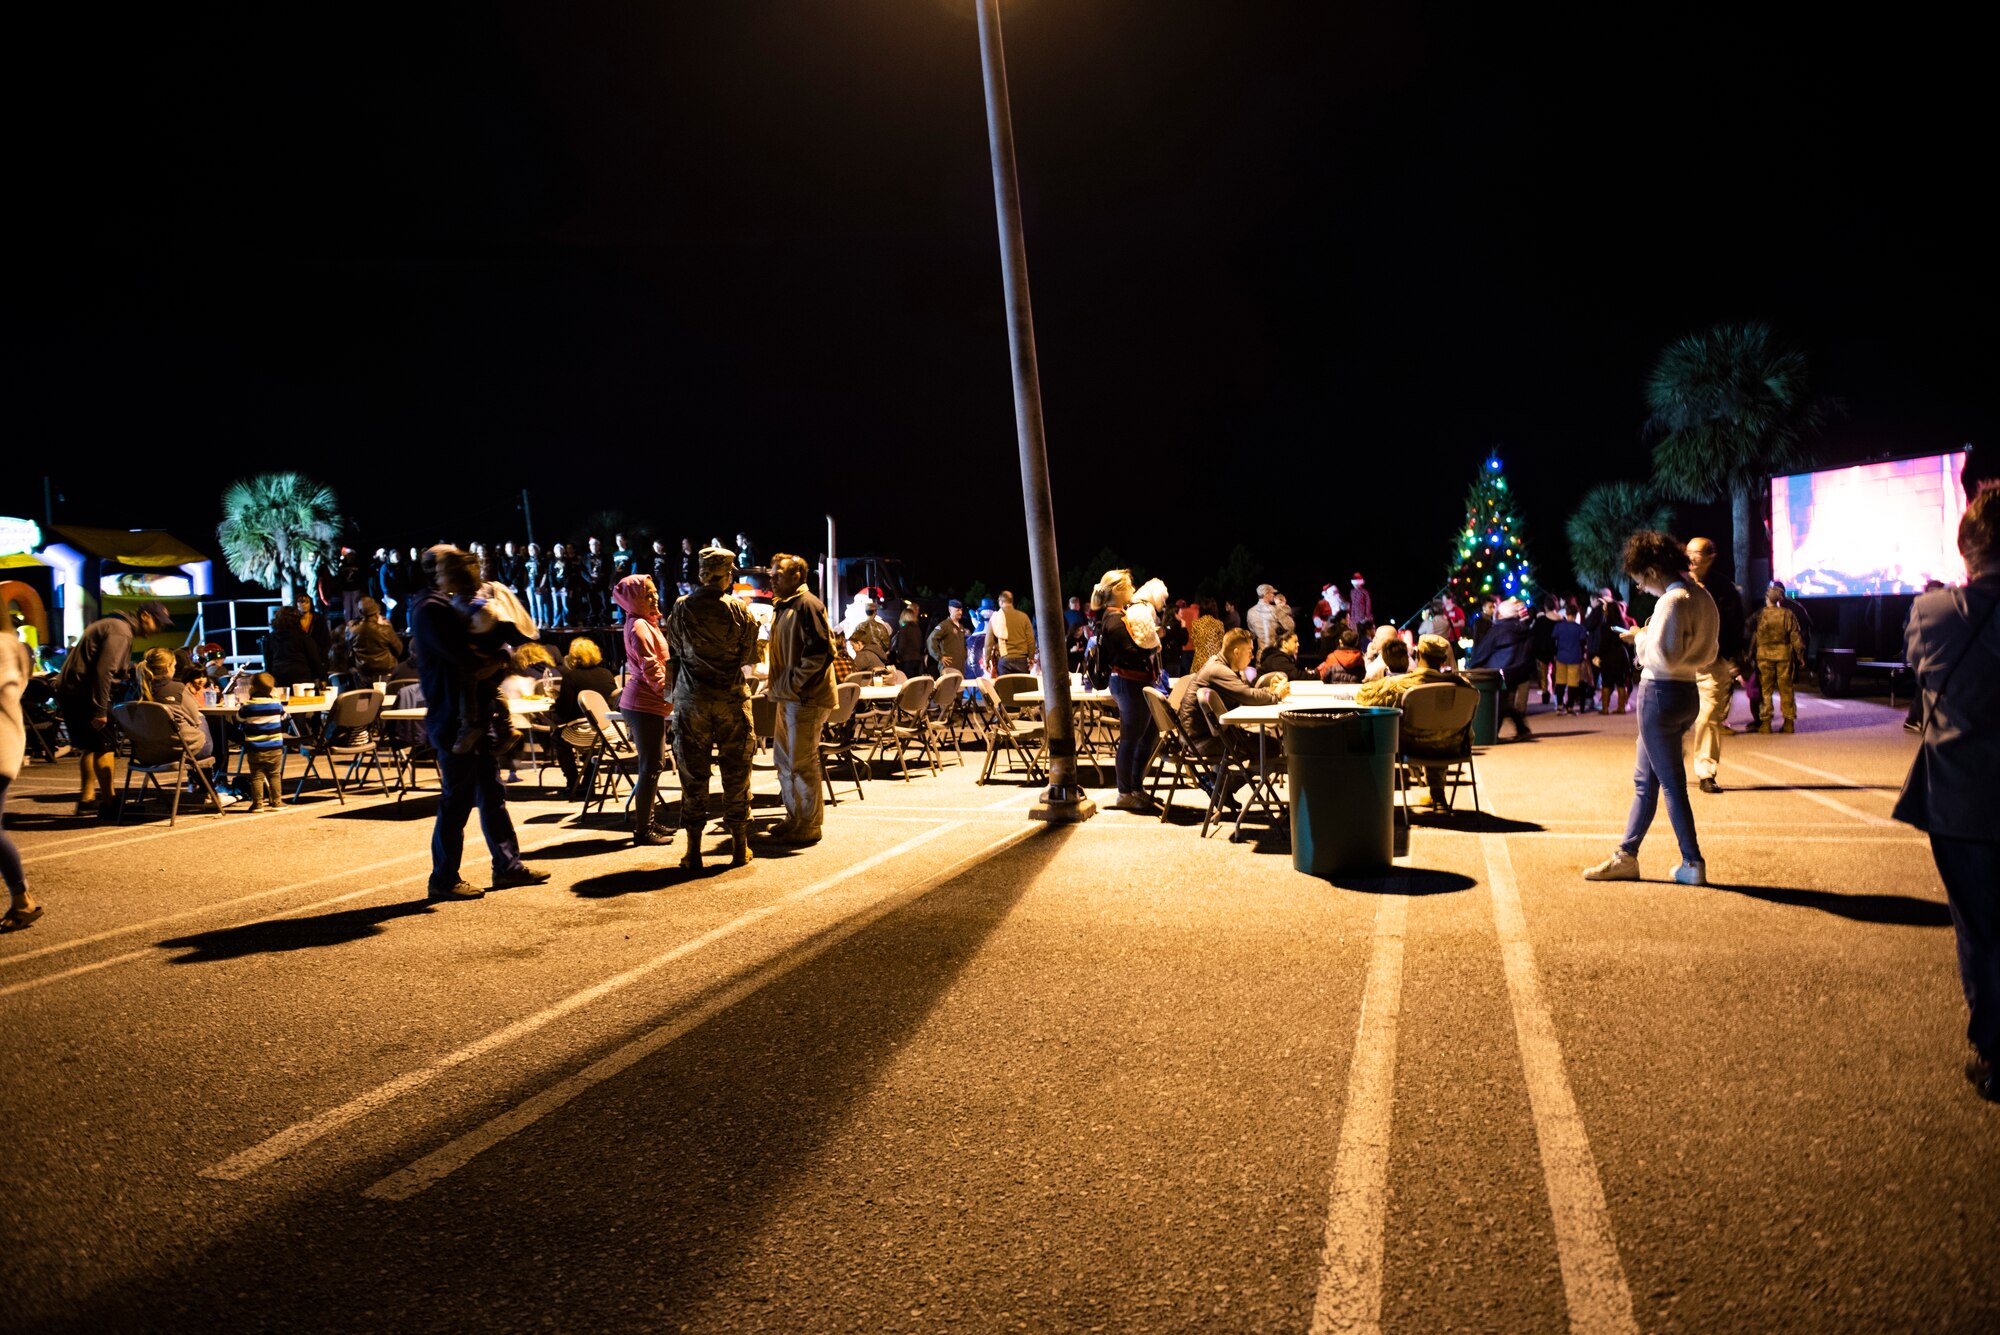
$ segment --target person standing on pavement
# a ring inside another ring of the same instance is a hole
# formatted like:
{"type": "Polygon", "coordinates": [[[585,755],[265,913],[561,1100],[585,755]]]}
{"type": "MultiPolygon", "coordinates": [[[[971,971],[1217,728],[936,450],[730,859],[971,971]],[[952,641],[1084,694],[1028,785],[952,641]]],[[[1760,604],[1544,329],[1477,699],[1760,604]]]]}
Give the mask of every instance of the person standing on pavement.
{"type": "Polygon", "coordinates": [[[670,653],[668,642],[659,628],[660,606],[657,591],[649,575],[626,575],[613,589],[613,599],[624,614],[625,685],[619,699],[621,714],[637,752],[638,766],[633,803],[634,844],[642,847],[671,843],[671,832],[657,821],[657,790],[664,762],[667,729],[672,710],[669,703],[670,653]]]}
{"type": "Polygon", "coordinates": [[[1796,706],[1794,691],[1795,669],[1804,658],[1804,637],[1796,618],[1783,604],[1782,591],[1774,585],[1767,589],[1765,605],[1754,620],[1752,633],[1757,678],[1764,693],[1760,711],[1752,730],[1759,733],[1771,732],[1782,702],[1782,733],[1795,732],[1796,706]]]}
{"type": "Polygon", "coordinates": [[[1532,737],[1522,706],[1526,689],[1534,680],[1533,636],[1527,605],[1511,599],[1496,605],[1493,616],[1485,618],[1490,628],[1478,640],[1466,662],[1467,670],[1484,669],[1498,672],[1501,677],[1501,688],[1496,697],[1498,716],[1495,723],[1496,737],[1499,724],[1511,720],[1514,725],[1514,741],[1532,737]]]}
{"type": "Polygon", "coordinates": [[[0,879],[4,879],[9,895],[9,907],[0,919],[0,934],[25,929],[42,916],[43,910],[28,891],[19,851],[4,829],[4,813],[7,790],[19,773],[25,755],[26,723],[22,708],[22,694],[34,674],[34,662],[26,645],[13,632],[0,628],[0,879]]]}
{"type": "Polygon", "coordinates": [[[682,824],[689,838],[680,866],[693,871],[702,867],[700,834],[706,818],[712,755],[722,769],[723,820],[731,836],[732,866],[742,866],[753,858],[749,843],[751,766],[755,742],[744,668],[756,661],[758,625],[742,602],[728,592],[735,569],[735,552],[718,545],[702,549],[699,562],[700,587],[678,600],[666,620],[667,636],[677,668],[673,700],[673,748],[682,786],[682,824]]]}
{"type": "Polygon", "coordinates": [[[1623,562],[1635,583],[1660,599],[1644,629],[1631,634],[1640,674],[1635,792],[1624,837],[1612,857],[1582,873],[1586,881],[1641,880],[1637,854],[1663,793],[1683,860],[1672,879],[1686,885],[1707,885],[1682,758],[1683,739],[1701,708],[1696,678],[1716,662],[1719,630],[1715,601],[1690,574],[1688,552],[1669,535],[1649,530],[1636,533],[1627,541],[1623,562]]]}
{"type": "Polygon", "coordinates": [[[1895,818],[1927,832],[1954,923],[1961,983],[1970,1013],[1967,1034],[1971,1049],[1964,1071],[1982,1098],[2000,1103],[1995,1064],[2000,1064],[2000,828],[1994,820],[1994,794],[2000,791],[2000,614],[2000,483],[1986,482],[1973,497],[1960,522],[1957,541],[1968,572],[1967,586],[1924,593],[1914,603],[1906,633],[1906,660],[1913,668],[1924,703],[1923,740],[1892,813],[1895,818]]]}
{"type": "Polygon", "coordinates": [[[960,599],[950,599],[947,605],[947,616],[934,626],[927,643],[927,649],[931,658],[937,662],[940,672],[957,671],[964,674],[966,663],[967,632],[963,622],[964,604],[960,599]]]}
{"type": "Polygon", "coordinates": [[[1732,581],[1709,578],[1716,551],[1713,541],[1705,537],[1695,537],[1686,544],[1690,576],[1711,595],[1719,620],[1717,657],[1695,678],[1700,702],[1693,728],[1694,772],[1701,790],[1710,794],[1722,792],[1718,779],[1722,736],[1733,732],[1726,722],[1745,646],[1745,619],[1740,592],[1732,581]]]}
{"type": "Polygon", "coordinates": [[[791,844],[812,844],[822,838],[823,786],[819,745],[826,720],[836,702],[833,680],[831,630],[823,603],[806,588],[809,567],[801,556],[781,552],[773,557],[772,574],[776,602],[769,644],[768,677],[770,695],[775,705],[774,756],[786,815],[766,836],[791,844]]]}
{"type": "Polygon", "coordinates": [[[1141,645],[1126,614],[1135,597],[1129,570],[1106,570],[1092,594],[1091,606],[1098,614],[1096,661],[1091,684],[1102,681],[1109,689],[1118,712],[1119,733],[1114,768],[1117,790],[1114,809],[1144,813],[1157,811],[1158,804],[1144,790],[1144,766],[1154,732],[1153,716],[1143,693],[1160,675],[1157,631],[1148,636],[1155,647],[1141,645]]]}
{"type": "Polygon", "coordinates": [[[986,628],[986,656],[989,673],[994,676],[1033,672],[1037,645],[1033,623],[1026,614],[1016,609],[1012,591],[1002,591],[998,597],[998,605],[988,620],[986,628]]]}
{"type": "Polygon", "coordinates": [[[541,884],[550,879],[550,873],[530,869],[521,861],[496,758],[485,735],[463,755],[454,750],[461,717],[472,694],[485,688],[478,675],[485,662],[473,645],[470,616],[452,601],[454,597],[470,598],[479,587],[477,559],[467,552],[441,544],[424,551],[421,568],[432,585],[414,599],[412,635],[426,707],[425,731],[434,751],[441,788],[434,825],[428,895],[433,900],[479,899],[485,893],[460,877],[465,825],[475,805],[492,860],[494,889],[541,884]]]}
{"type": "Polygon", "coordinates": [[[165,603],[153,599],[142,603],[130,613],[115,612],[88,625],[65,659],[55,692],[70,741],[79,758],[81,785],[76,814],[110,818],[116,814],[115,777],[116,746],[110,731],[110,710],[120,685],[132,672],[131,652],[135,637],[145,637],[175,627],[165,603]]]}

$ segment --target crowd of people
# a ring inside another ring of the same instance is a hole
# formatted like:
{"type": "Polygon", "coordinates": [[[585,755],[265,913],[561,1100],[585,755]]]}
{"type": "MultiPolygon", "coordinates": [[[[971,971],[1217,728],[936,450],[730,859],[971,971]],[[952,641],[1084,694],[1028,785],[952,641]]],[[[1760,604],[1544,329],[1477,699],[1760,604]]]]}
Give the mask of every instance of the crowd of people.
{"type": "MultiPolygon", "coordinates": [[[[674,549],[656,539],[643,550],[621,533],[613,533],[608,547],[598,535],[587,535],[580,549],[575,543],[471,543],[462,548],[474,557],[480,583],[506,587],[519,599],[537,626],[550,628],[609,627],[623,620],[614,590],[631,575],[649,575],[657,590],[688,594],[698,586],[698,557],[693,538],[682,538],[674,549]]],[[[313,582],[319,606],[338,611],[345,622],[358,622],[369,599],[398,633],[409,633],[415,599],[429,587],[423,572],[422,548],[394,546],[376,547],[370,555],[344,544],[326,561],[313,582]]],[[[751,539],[740,531],[731,550],[739,570],[758,565],[751,539]]],[[[722,548],[721,539],[712,539],[708,547],[722,548]]]]}
{"type": "MultiPolygon", "coordinates": [[[[285,748],[284,683],[319,683],[338,673],[417,683],[440,782],[428,893],[435,899],[475,899],[486,893],[460,875],[465,824],[478,809],[497,888],[548,880],[521,860],[501,772],[516,741],[504,700],[510,692],[553,696],[556,725],[579,717],[585,691],[615,698],[636,762],[631,833],[639,847],[672,842],[658,795],[669,746],[680,783],[681,866],[701,868],[712,772],[721,770],[719,814],[732,866],[754,860],[754,837],[807,846],[823,837],[821,741],[838,682],[859,671],[1004,676],[1041,670],[1035,622],[1006,590],[972,610],[953,598],[926,634],[913,604],[888,623],[876,590],[862,590],[837,622],[808,586],[808,561],[786,552],[771,558],[772,604],[752,605],[730,592],[752,550],[741,533],[736,544],[636,554],[625,546],[495,552],[437,545],[402,560],[385,548],[372,563],[344,547],[321,597],[339,610],[339,634],[310,594],[276,611],[258,672],[235,693],[254,810],[277,805],[276,772],[285,748]],[[773,746],[785,817],[755,836],[750,803],[753,692],[761,679],[773,706],[773,746]],[[542,636],[581,604],[593,624],[617,623],[623,672],[611,671],[595,638],[575,633],[559,657],[542,636]]],[[[1065,609],[1061,664],[1108,692],[1117,731],[1114,809],[1156,810],[1145,788],[1156,723],[1143,691],[1158,687],[1196,751],[1252,759],[1253,744],[1196,705],[1204,691],[1223,708],[1280,703],[1302,676],[1356,683],[1359,703],[1394,707],[1418,685],[1496,677],[1500,719],[1527,738],[1527,697],[1537,690],[1558,714],[1637,710],[1637,759],[1626,833],[1607,859],[1583,871],[1589,881],[1639,880],[1639,849],[1663,801],[1679,850],[1674,881],[1707,884],[1685,757],[1699,789],[1715,793],[1735,684],[1752,685],[1752,729],[1790,734],[1796,727],[1794,683],[1812,630],[1804,609],[1773,583],[1747,612],[1735,584],[1714,576],[1715,544],[1644,531],[1627,543],[1625,571],[1654,604],[1643,626],[1610,587],[1589,599],[1495,600],[1469,615],[1444,594],[1404,627],[1376,622],[1364,577],[1324,587],[1303,629],[1282,591],[1262,584],[1246,614],[1216,598],[1170,600],[1166,585],[1112,569],[1065,609]]],[[[1906,647],[1920,686],[1922,747],[1896,815],[1928,830],[1958,930],[1974,1055],[1967,1072],[1992,1097],[1992,1060],[2000,1045],[2000,847],[1991,832],[1990,795],[2000,781],[2000,629],[2000,488],[1988,486],[1970,504],[1959,536],[1971,583],[1927,591],[1913,606],[1906,647]]],[[[116,742],[109,715],[130,675],[140,698],[166,707],[192,758],[214,748],[194,692],[216,690],[225,668],[155,648],[131,674],[132,641],[174,627],[166,605],[153,600],[94,622],[70,651],[52,688],[80,768],[79,812],[112,813],[116,742]]],[[[21,700],[35,669],[19,639],[0,636],[0,803],[21,762],[21,700]]],[[[0,866],[11,895],[2,930],[23,928],[40,917],[11,843],[0,830],[0,866]]],[[[570,796],[582,789],[575,758],[557,745],[570,796]]],[[[1425,767],[1429,800],[1443,803],[1438,767],[1425,767]]],[[[1225,810],[1235,793],[1209,794],[1225,810]]]]}

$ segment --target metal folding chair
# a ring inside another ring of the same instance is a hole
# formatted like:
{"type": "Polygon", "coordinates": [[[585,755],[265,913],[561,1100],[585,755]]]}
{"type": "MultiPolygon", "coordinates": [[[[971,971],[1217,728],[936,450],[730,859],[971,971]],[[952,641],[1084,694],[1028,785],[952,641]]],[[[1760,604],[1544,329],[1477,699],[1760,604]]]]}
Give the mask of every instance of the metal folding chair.
{"type": "Polygon", "coordinates": [[[141,799],[149,789],[170,798],[170,829],[176,820],[180,798],[190,772],[198,778],[218,816],[223,809],[208,772],[214,765],[213,757],[196,757],[181,736],[171,712],[163,704],[143,701],[117,705],[112,715],[130,745],[125,784],[121,794],[117,820],[121,825],[132,808],[132,791],[134,775],[143,776],[140,795],[141,799]],[[171,774],[174,780],[171,795],[160,782],[161,775],[171,774]]]}

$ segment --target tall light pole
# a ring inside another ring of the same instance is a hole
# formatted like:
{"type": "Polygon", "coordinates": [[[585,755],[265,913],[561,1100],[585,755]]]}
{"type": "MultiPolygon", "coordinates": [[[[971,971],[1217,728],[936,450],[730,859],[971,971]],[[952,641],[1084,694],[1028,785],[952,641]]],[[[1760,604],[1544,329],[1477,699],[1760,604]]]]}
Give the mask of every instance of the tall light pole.
{"type": "Polygon", "coordinates": [[[1013,378],[1019,454],[1043,686],[1045,733],[1049,757],[1049,785],[1031,816],[1050,821],[1080,821],[1095,814],[1095,807],[1078,782],[1067,654],[1067,640],[1046,452],[1026,260],[998,6],[1000,0],[977,0],[978,27],[1013,378]]]}

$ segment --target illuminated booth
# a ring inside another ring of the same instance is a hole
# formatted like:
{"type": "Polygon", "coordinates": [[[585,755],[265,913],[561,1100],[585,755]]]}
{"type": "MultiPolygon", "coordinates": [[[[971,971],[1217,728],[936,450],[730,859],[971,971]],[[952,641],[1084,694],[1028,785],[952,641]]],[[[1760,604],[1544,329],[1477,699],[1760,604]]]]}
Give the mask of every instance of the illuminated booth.
{"type": "MultiPolygon", "coordinates": [[[[165,601],[180,626],[192,625],[198,600],[212,593],[213,563],[208,556],[164,530],[121,530],[58,525],[44,533],[31,521],[0,518],[0,548],[20,546],[14,557],[27,556],[35,565],[0,568],[8,586],[8,611],[26,613],[30,599],[16,600],[15,584],[30,594],[42,619],[37,628],[43,643],[66,645],[78,638],[89,622],[111,612],[126,611],[151,598],[165,601]],[[30,538],[46,538],[37,549],[26,545],[30,538]]],[[[178,647],[184,634],[171,632],[134,646],[136,651],[155,646],[178,647]]]]}

